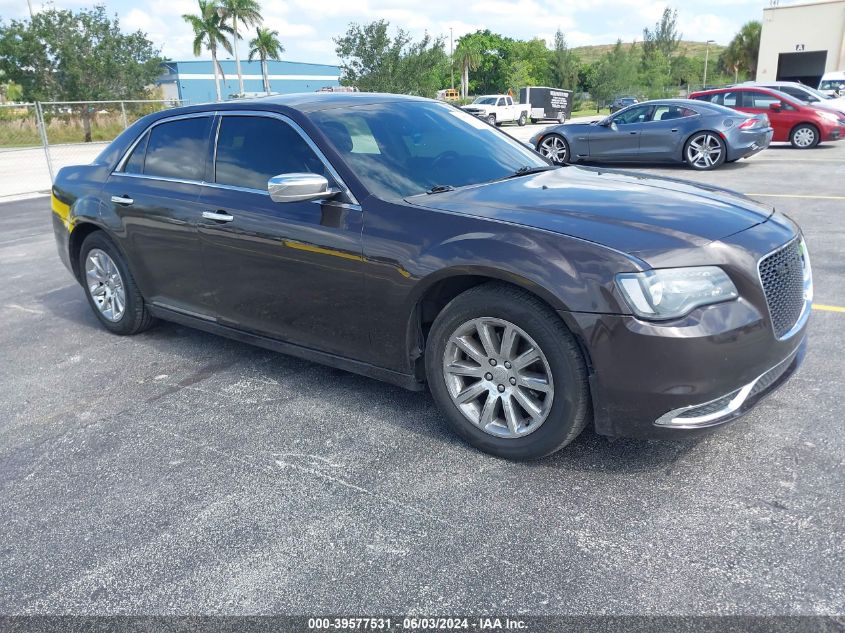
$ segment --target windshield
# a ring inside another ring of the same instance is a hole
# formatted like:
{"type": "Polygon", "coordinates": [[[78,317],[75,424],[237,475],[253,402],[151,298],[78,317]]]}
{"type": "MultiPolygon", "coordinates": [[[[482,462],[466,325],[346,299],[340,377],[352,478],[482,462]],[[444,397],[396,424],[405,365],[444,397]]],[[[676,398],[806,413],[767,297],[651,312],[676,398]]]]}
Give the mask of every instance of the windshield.
{"type": "Polygon", "coordinates": [[[396,199],[427,192],[436,187],[458,187],[486,182],[510,176],[522,168],[550,167],[550,163],[527,147],[473,116],[445,103],[422,101],[400,101],[318,111],[308,115],[328,138],[349,167],[373,194],[386,199],[396,199]]]}
{"type": "Polygon", "coordinates": [[[819,87],[820,90],[841,90],[845,89],[845,79],[837,79],[833,80],[828,80],[822,81],[819,87]]]}
{"type": "Polygon", "coordinates": [[[481,97],[478,97],[472,102],[476,104],[481,104],[496,105],[498,97],[492,96],[485,96],[481,97]]]}

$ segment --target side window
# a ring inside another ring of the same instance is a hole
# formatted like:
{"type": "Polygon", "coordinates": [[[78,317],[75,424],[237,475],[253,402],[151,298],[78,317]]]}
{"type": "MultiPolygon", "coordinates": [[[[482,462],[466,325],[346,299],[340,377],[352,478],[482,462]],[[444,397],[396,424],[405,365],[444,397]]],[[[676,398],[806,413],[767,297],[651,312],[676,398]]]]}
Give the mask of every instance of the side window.
{"type": "Polygon", "coordinates": [[[506,105],[510,106],[513,105],[513,101],[511,97],[506,97],[506,105]]]}
{"type": "Polygon", "coordinates": [[[124,173],[135,174],[141,174],[143,171],[145,155],[149,138],[149,134],[145,133],[140,141],[138,142],[124,166],[123,171],[124,173]]]}
{"type": "Polygon", "coordinates": [[[498,106],[502,106],[505,105],[505,101],[503,98],[499,98],[496,105],[498,106]]]}
{"type": "Polygon", "coordinates": [[[677,119],[695,115],[694,111],[688,108],[683,108],[676,106],[657,106],[651,118],[651,121],[665,121],[677,119]]]}
{"type": "Polygon", "coordinates": [[[756,109],[769,109],[770,104],[775,103],[779,103],[782,101],[776,96],[756,91],[751,91],[745,97],[750,97],[751,101],[747,107],[752,107],[756,109]]]}
{"type": "Polygon", "coordinates": [[[215,183],[266,191],[268,179],[279,174],[309,172],[328,176],[324,165],[305,140],[288,124],[275,118],[252,116],[223,116],[220,125],[217,145],[215,169],[215,183]]]}
{"type": "Polygon", "coordinates": [[[619,125],[638,123],[648,121],[652,110],[652,106],[640,106],[638,107],[630,108],[618,115],[612,120],[619,125]]]}
{"type": "Polygon", "coordinates": [[[200,181],[204,180],[211,117],[194,117],[162,123],[152,128],[149,135],[143,169],[145,175],[200,181]]]}

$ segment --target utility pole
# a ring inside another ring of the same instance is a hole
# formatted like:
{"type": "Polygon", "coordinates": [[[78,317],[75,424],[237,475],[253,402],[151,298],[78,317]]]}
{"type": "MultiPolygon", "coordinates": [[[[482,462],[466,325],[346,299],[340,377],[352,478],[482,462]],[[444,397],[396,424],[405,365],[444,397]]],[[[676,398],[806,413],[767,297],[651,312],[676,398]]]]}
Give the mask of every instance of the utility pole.
{"type": "Polygon", "coordinates": [[[454,28],[450,27],[450,66],[451,84],[451,88],[453,91],[455,86],[454,81],[454,72],[453,49],[453,29],[454,28]]]}
{"type": "Polygon", "coordinates": [[[703,89],[706,89],[706,82],[708,65],[709,55],[709,48],[710,44],[716,42],[712,40],[707,40],[706,45],[705,63],[704,68],[703,85],[703,89]]]}
{"type": "Polygon", "coordinates": [[[32,4],[31,0],[27,0],[27,1],[29,12],[30,19],[32,20],[34,16],[33,15],[33,11],[32,4]]]}

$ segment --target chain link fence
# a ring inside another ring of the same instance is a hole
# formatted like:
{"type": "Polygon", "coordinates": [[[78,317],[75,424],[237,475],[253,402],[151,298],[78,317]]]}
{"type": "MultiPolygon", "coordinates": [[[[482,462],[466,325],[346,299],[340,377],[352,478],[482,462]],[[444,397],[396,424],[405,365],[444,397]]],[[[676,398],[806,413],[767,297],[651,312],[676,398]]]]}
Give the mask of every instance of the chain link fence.
{"type": "Polygon", "coordinates": [[[14,104],[0,104],[0,197],[49,190],[55,175],[60,168],[69,165],[90,163],[105,146],[131,124],[147,114],[187,104],[178,100],[128,100],[122,101],[49,102],[14,104]]]}

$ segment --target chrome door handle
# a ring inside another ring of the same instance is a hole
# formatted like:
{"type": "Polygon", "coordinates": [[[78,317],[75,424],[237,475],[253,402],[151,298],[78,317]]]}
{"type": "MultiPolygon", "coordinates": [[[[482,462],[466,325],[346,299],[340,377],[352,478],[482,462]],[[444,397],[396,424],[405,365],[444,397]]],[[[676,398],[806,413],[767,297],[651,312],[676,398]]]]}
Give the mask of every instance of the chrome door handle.
{"type": "Polygon", "coordinates": [[[111,196],[110,200],[113,203],[127,206],[131,205],[135,202],[132,198],[124,196],[111,196]]]}
{"type": "Polygon", "coordinates": [[[203,211],[202,216],[203,218],[220,222],[231,222],[234,218],[233,216],[225,213],[219,212],[207,211],[203,211]]]}

